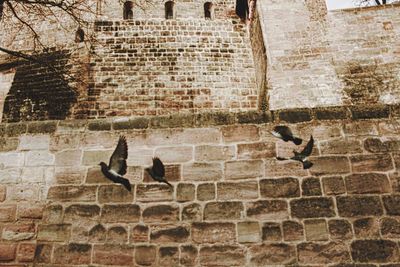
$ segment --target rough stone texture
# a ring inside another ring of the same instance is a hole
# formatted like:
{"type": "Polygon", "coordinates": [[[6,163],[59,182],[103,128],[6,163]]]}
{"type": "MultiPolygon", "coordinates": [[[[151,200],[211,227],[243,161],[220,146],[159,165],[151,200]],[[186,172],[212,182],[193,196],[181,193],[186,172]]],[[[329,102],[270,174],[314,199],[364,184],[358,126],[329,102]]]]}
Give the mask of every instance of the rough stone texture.
{"type": "Polygon", "coordinates": [[[398,247],[395,242],[387,240],[355,240],[351,245],[351,253],[354,260],[360,262],[373,262],[378,263],[395,262],[399,262],[399,251],[398,247]]]}

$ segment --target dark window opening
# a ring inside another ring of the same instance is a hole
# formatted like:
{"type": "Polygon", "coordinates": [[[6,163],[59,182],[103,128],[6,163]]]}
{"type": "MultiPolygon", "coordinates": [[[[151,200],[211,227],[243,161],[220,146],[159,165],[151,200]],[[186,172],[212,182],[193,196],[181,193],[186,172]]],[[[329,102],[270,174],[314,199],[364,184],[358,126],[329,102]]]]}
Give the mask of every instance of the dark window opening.
{"type": "Polygon", "coordinates": [[[75,42],[77,43],[84,42],[85,35],[84,31],[80,28],[79,27],[75,34],[75,42]]]}
{"type": "Polygon", "coordinates": [[[123,12],[123,19],[127,20],[128,19],[133,19],[133,12],[132,7],[133,9],[133,5],[132,1],[127,1],[124,3],[123,12]]]}
{"type": "Polygon", "coordinates": [[[213,11],[213,4],[210,2],[206,2],[204,5],[204,14],[206,19],[212,19],[213,13],[212,15],[213,11]]]}
{"type": "Polygon", "coordinates": [[[165,4],[165,18],[168,19],[174,19],[174,2],[172,1],[167,1],[165,4]]]}
{"type": "Polygon", "coordinates": [[[236,13],[242,20],[246,20],[248,16],[249,12],[248,0],[236,0],[236,10],[235,8],[236,13]]]}

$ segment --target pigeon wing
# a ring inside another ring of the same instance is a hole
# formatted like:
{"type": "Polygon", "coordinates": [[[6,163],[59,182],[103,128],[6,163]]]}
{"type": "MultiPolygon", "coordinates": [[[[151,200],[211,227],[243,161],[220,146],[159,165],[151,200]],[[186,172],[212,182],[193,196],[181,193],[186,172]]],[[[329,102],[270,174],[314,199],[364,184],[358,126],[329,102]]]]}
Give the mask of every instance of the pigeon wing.
{"type": "Polygon", "coordinates": [[[164,165],[161,160],[157,157],[153,158],[153,167],[152,167],[154,174],[158,177],[164,177],[165,175],[165,169],[164,165]]]}
{"type": "Polygon", "coordinates": [[[126,160],[128,155],[128,149],[126,141],[126,138],[122,135],[119,139],[117,146],[112,155],[110,159],[109,165],[109,169],[113,170],[119,174],[122,175],[126,174],[127,168],[126,160]]]}
{"type": "Polygon", "coordinates": [[[306,157],[311,155],[314,143],[314,140],[312,134],[310,138],[310,139],[305,147],[300,154],[306,157]]]}

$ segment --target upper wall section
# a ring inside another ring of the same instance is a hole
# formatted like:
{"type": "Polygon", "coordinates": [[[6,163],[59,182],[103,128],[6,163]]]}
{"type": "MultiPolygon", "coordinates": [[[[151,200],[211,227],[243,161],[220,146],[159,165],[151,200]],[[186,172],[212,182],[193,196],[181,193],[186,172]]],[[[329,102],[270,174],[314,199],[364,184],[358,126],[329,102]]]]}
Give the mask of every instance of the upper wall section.
{"type": "Polygon", "coordinates": [[[355,105],[377,103],[391,104],[400,102],[399,80],[400,46],[400,6],[386,6],[356,9],[332,11],[328,12],[324,0],[304,0],[282,1],[265,0],[257,2],[257,9],[262,25],[268,61],[267,77],[269,84],[269,103],[272,110],[287,108],[294,108],[339,105],[355,105]]]}

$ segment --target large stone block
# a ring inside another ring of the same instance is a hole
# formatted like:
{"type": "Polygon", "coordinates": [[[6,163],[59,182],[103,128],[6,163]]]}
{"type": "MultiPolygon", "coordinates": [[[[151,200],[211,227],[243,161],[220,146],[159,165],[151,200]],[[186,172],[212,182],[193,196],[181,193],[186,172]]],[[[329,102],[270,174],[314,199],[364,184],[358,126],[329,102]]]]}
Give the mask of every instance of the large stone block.
{"type": "Polygon", "coordinates": [[[353,221],[353,227],[355,235],[357,238],[368,239],[379,238],[379,224],[377,220],[375,218],[371,217],[366,217],[368,218],[360,218],[353,221]]]}
{"type": "Polygon", "coordinates": [[[236,229],[235,224],[231,223],[216,223],[198,222],[194,222],[191,227],[191,237],[194,242],[202,244],[205,243],[234,243],[236,240],[236,229]]]}
{"type": "Polygon", "coordinates": [[[36,245],[37,244],[29,243],[21,243],[18,248],[17,255],[17,260],[20,262],[33,262],[35,257],[36,245]]]}
{"type": "Polygon", "coordinates": [[[156,261],[156,255],[157,253],[156,248],[157,247],[153,246],[140,245],[135,247],[135,262],[140,265],[149,266],[153,265],[156,261]]]}
{"type": "Polygon", "coordinates": [[[22,151],[23,150],[47,150],[49,149],[50,141],[50,136],[48,135],[21,135],[19,139],[19,145],[18,149],[22,151]]]}
{"type": "Polygon", "coordinates": [[[180,247],[180,264],[185,267],[194,267],[197,261],[198,251],[197,247],[196,247],[192,245],[185,245],[180,247]]]}
{"type": "Polygon", "coordinates": [[[378,216],[383,214],[383,209],[382,204],[378,196],[340,196],[336,198],[337,202],[337,206],[340,217],[347,217],[368,216],[378,216]]]}
{"type": "Polygon", "coordinates": [[[291,211],[292,216],[299,218],[306,218],[329,217],[334,217],[335,213],[333,201],[331,198],[321,197],[314,197],[312,198],[307,198],[297,199],[290,201],[290,205],[291,211]]]}
{"type": "Polygon", "coordinates": [[[12,261],[15,259],[16,255],[16,244],[14,244],[0,243],[0,262],[3,262],[12,261]]]}
{"type": "Polygon", "coordinates": [[[94,205],[76,204],[78,205],[73,205],[69,206],[65,209],[64,218],[64,223],[84,222],[96,221],[99,219],[100,213],[100,208],[98,205],[94,205]]]}
{"type": "Polygon", "coordinates": [[[199,184],[197,187],[197,199],[200,201],[214,200],[215,198],[216,192],[215,185],[211,183],[207,183],[203,184],[199,184]]]}
{"type": "Polygon", "coordinates": [[[249,179],[253,178],[262,177],[264,174],[264,164],[262,160],[243,160],[239,161],[234,161],[226,162],[225,165],[225,178],[228,179],[249,179]]]}
{"type": "Polygon", "coordinates": [[[243,213],[244,209],[243,204],[242,202],[210,202],[205,205],[204,210],[204,219],[207,220],[237,220],[243,217],[243,213]]]}
{"type": "Polygon", "coordinates": [[[345,177],[346,189],[349,194],[359,194],[380,193],[387,193],[391,191],[389,180],[387,176],[383,174],[373,173],[366,173],[364,174],[355,174],[345,177]]]}
{"type": "Polygon", "coordinates": [[[296,241],[303,240],[304,238],[304,231],[303,226],[300,222],[294,221],[284,221],[282,224],[283,234],[285,242],[286,241],[296,241]]]}
{"type": "Polygon", "coordinates": [[[161,266],[170,267],[179,266],[179,248],[177,247],[160,247],[159,250],[159,256],[158,265],[161,266]]]}
{"type": "Polygon", "coordinates": [[[151,231],[150,236],[150,238],[151,242],[158,243],[183,243],[187,242],[190,235],[190,230],[186,226],[165,225],[161,226],[154,226],[151,231]]]}
{"type": "Polygon", "coordinates": [[[7,240],[15,242],[24,240],[28,240],[32,239],[35,235],[36,231],[35,230],[35,225],[31,223],[27,224],[20,224],[5,226],[3,229],[2,238],[3,240],[7,240]]]}
{"type": "Polygon", "coordinates": [[[388,240],[357,240],[352,242],[351,247],[351,252],[353,260],[357,262],[368,263],[376,263],[399,262],[399,249],[396,243],[392,241],[388,240]]]}
{"type": "Polygon", "coordinates": [[[25,166],[50,166],[54,165],[55,161],[55,155],[46,150],[38,150],[36,151],[28,151],[26,154],[25,166]]]}
{"type": "Polygon", "coordinates": [[[383,237],[388,238],[399,239],[400,237],[400,219],[398,218],[383,218],[381,221],[381,227],[380,225],[381,232],[383,237]]]}
{"type": "Polygon", "coordinates": [[[160,157],[163,161],[165,163],[181,163],[188,162],[193,160],[193,147],[191,146],[181,146],[177,147],[161,147],[156,149],[155,152],[155,156],[156,156],[160,157]]]}
{"type": "Polygon", "coordinates": [[[213,181],[220,180],[222,177],[223,173],[222,168],[222,164],[218,163],[190,163],[192,164],[187,164],[183,165],[183,179],[189,181],[213,181]]]}
{"type": "Polygon", "coordinates": [[[258,222],[243,221],[245,222],[240,222],[237,224],[238,240],[239,243],[255,243],[260,242],[261,238],[261,235],[260,226],[258,222]]]}
{"type": "Polygon", "coordinates": [[[77,202],[86,202],[95,201],[96,199],[96,195],[97,187],[95,186],[54,186],[49,189],[47,198],[50,200],[56,201],[60,201],[64,202],[68,201],[77,202]]]}
{"type": "Polygon", "coordinates": [[[195,185],[191,184],[186,184],[180,183],[179,185],[178,183],[176,197],[178,202],[185,202],[194,200],[195,196],[195,185]]]}
{"type": "Polygon", "coordinates": [[[258,141],[260,138],[259,128],[257,126],[253,125],[234,125],[230,126],[226,126],[222,128],[222,135],[225,143],[226,142],[237,142],[244,141],[244,140],[248,142],[251,141],[258,141]]]}
{"type": "Polygon", "coordinates": [[[329,239],[329,236],[327,228],[326,221],[322,219],[316,219],[312,220],[305,220],[304,223],[306,236],[306,240],[309,241],[325,241],[329,239]]]}
{"type": "Polygon", "coordinates": [[[330,242],[328,243],[302,243],[297,245],[298,257],[299,263],[304,264],[322,264],[341,263],[350,261],[350,254],[347,247],[344,243],[338,242],[330,242]]]}
{"type": "Polygon", "coordinates": [[[43,224],[38,226],[38,231],[37,240],[42,241],[53,241],[64,242],[68,240],[70,236],[71,232],[71,225],[67,224],[43,224]]]}
{"type": "Polygon", "coordinates": [[[353,172],[357,172],[378,171],[382,172],[391,170],[394,168],[391,157],[389,154],[375,154],[373,155],[359,155],[350,157],[353,172]]]}
{"type": "Polygon", "coordinates": [[[13,222],[16,218],[16,212],[17,206],[14,204],[1,204],[0,207],[0,222],[13,222]]]}
{"type": "Polygon", "coordinates": [[[82,155],[82,151],[80,150],[65,150],[61,152],[55,154],[55,162],[56,166],[79,166],[81,161],[82,155]]]}
{"type": "Polygon", "coordinates": [[[153,202],[172,201],[173,199],[173,192],[174,192],[173,188],[172,188],[165,184],[140,184],[136,186],[136,200],[140,202],[153,202]]]}
{"type": "Polygon", "coordinates": [[[113,226],[108,229],[106,235],[106,243],[111,244],[126,244],[128,240],[128,233],[127,229],[123,226],[117,225],[118,226],[113,226]]]}
{"type": "Polygon", "coordinates": [[[200,252],[200,262],[201,266],[220,266],[222,267],[245,266],[245,250],[241,247],[236,246],[218,245],[213,246],[207,246],[201,247],[200,252]]]}
{"type": "Polygon", "coordinates": [[[83,244],[71,243],[67,245],[59,245],[55,246],[53,254],[54,263],[68,265],[66,264],[79,265],[88,265],[91,261],[92,246],[88,244],[83,244]]]}
{"type": "Polygon", "coordinates": [[[272,243],[268,244],[255,245],[251,246],[249,250],[251,266],[260,267],[276,265],[288,265],[297,263],[296,256],[296,251],[294,246],[286,244],[280,243],[276,244],[272,243]]]}
{"type": "Polygon", "coordinates": [[[328,220],[328,226],[331,239],[342,240],[347,240],[352,238],[353,236],[351,224],[348,221],[339,219],[328,220]]]}
{"type": "Polygon", "coordinates": [[[161,205],[152,206],[145,208],[143,212],[143,221],[148,222],[171,222],[178,221],[179,219],[179,207],[175,206],[166,205],[160,204],[161,205]]]}
{"type": "Polygon", "coordinates": [[[258,198],[258,185],[257,181],[249,181],[245,182],[235,183],[226,182],[222,183],[217,183],[217,195],[219,200],[245,199],[254,199],[258,198]]]}
{"type": "Polygon", "coordinates": [[[320,175],[341,174],[348,173],[350,172],[350,166],[349,161],[347,157],[337,156],[326,156],[322,157],[310,157],[310,161],[314,164],[312,168],[310,168],[310,172],[313,174],[320,175]]]}
{"type": "Polygon", "coordinates": [[[256,142],[258,143],[238,144],[237,145],[237,155],[238,159],[261,159],[274,157],[276,156],[276,152],[275,143],[273,142],[256,142]]]}
{"type": "Polygon", "coordinates": [[[130,246],[124,245],[115,245],[108,244],[104,245],[95,245],[93,249],[93,257],[92,262],[95,264],[104,265],[133,266],[133,256],[134,248],[130,246]]]}
{"type": "Polygon", "coordinates": [[[259,200],[261,201],[250,202],[246,203],[246,213],[248,218],[259,220],[275,220],[284,219],[289,217],[288,205],[286,201],[280,200],[259,200]]]}
{"type": "Polygon", "coordinates": [[[212,145],[203,145],[199,146],[195,146],[195,160],[198,161],[224,161],[233,159],[235,155],[235,148],[232,144],[232,146],[212,145]]]}
{"type": "Polygon", "coordinates": [[[134,186],[132,190],[133,191],[128,191],[124,186],[120,185],[116,185],[112,184],[114,185],[102,185],[99,187],[98,194],[98,199],[100,203],[129,203],[133,202],[134,194],[134,186]]]}
{"type": "Polygon", "coordinates": [[[387,215],[400,216],[400,195],[386,195],[382,197],[383,199],[383,203],[386,210],[387,215]]]}
{"type": "Polygon", "coordinates": [[[264,179],[260,180],[260,192],[262,197],[269,198],[292,198],[300,196],[300,190],[299,183],[298,179],[294,178],[278,178],[274,179],[264,179]]]}
{"type": "Polygon", "coordinates": [[[140,218],[140,208],[138,205],[132,204],[117,204],[113,205],[111,204],[107,204],[103,206],[101,216],[101,220],[106,223],[123,223],[123,222],[127,223],[138,222],[140,218]]]}

